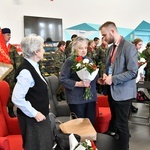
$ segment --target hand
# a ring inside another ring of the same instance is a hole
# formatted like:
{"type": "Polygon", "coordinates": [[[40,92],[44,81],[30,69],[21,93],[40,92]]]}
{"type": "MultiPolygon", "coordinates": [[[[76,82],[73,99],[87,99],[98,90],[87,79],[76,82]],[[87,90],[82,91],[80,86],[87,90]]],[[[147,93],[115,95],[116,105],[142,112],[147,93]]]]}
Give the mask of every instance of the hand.
{"type": "Polygon", "coordinates": [[[103,80],[106,80],[107,76],[108,78],[107,74],[104,73],[103,76],[103,80]]]}
{"type": "Polygon", "coordinates": [[[97,80],[98,84],[104,85],[105,84],[105,80],[102,79],[104,78],[100,78],[97,80]]]}
{"type": "Polygon", "coordinates": [[[84,81],[77,81],[75,84],[76,87],[89,87],[90,86],[90,82],[92,81],[86,80],[84,81]]]}
{"type": "Polygon", "coordinates": [[[35,118],[37,122],[42,122],[40,121],[46,120],[46,118],[41,112],[37,112],[37,116],[36,114],[35,118]]]}
{"type": "Polygon", "coordinates": [[[110,85],[112,84],[112,75],[110,75],[108,76],[107,77],[105,81],[105,84],[110,85]]]}
{"type": "Polygon", "coordinates": [[[85,87],[89,87],[90,86],[90,82],[92,81],[87,80],[83,80],[85,81],[81,81],[83,82],[83,86],[85,87]]]}

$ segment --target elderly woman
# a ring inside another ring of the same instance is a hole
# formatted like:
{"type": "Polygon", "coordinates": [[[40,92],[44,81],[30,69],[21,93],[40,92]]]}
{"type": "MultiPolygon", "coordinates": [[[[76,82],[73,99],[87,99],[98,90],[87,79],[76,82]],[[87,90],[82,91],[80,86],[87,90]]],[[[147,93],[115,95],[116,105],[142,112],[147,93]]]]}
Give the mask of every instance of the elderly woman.
{"type": "Polygon", "coordinates": [[[24,60],[23,61],[19,67],[16,74],[16,84],[13,91],[12,98],[13,103],[17,106],[17,116],[19,121],[23,142],[23,146],[24,150],[48,150],[52,149],[52,141],[50,125],[50,121],[48,116],[49,112],[49,103],[47,85],[45,80],[41,74],[39,68],[38,62],[43,58],[44,51],[43,46],[44,41],[42,37],[34,35],[28,35],[30,36],[24,38],[21,42],[21,48],[23,51],[24,60]]]}
{"type": "Polygon", "coordinates": [[[78,118],[89,118],[92,124],[94,125],[94,121],[96,113],[96,109],[95,111],[96,105],[97,96],[96,87],[96,83],[97,77],[92,81],[83,81],[78,77],[77,73],[73,70],[73,66],[75,62],[74,59],[74,55],[77,56],[82,56],[83,60],[85,58],[89,59],[90,62],[92,62],[92,59],[86,56],[87,54],[87,49],[88,43],[87,39],[86,39],[82,37],[77,37],[73,43],[72,46],[72,55],[66,59],[66,60],[62,67],[60,76],[60,80],[61,84],[65,87],[65,91],[67,102],[70,108],[71,112],[72,112],[76,114],[78,118]],[[85,88],[90,86],[90,90],[92,93],[92,95],[91,99],[87,100],[84,97],[85,88]]]}

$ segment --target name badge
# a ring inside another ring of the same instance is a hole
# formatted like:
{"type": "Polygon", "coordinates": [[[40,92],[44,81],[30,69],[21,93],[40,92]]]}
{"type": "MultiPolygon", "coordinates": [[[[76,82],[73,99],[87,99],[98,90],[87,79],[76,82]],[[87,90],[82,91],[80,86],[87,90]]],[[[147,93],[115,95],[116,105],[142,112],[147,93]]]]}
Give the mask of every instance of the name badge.
{"type": "Polygon", "coordinates": [[[108,69],[108,75],[112,75],[112,62],[108,69]]]}

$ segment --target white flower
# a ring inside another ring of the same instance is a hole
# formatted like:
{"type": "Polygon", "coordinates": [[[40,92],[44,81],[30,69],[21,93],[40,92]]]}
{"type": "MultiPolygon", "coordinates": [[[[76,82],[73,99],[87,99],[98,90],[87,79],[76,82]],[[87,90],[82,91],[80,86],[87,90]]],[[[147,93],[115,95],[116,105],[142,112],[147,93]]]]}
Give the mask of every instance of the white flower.
{"type": "Polygon", "coordinates": [[[142,63],[146,62],[145,58],[140,58],[140,62],[144,62],[142,63]]]}
{"type": "Polygon", "coordinates": [[[81,67],[81,63],[77,63],[76,65],[77,69],[80,67],[81,67]]]}
{"type": "Polygon", "coordinates": [[[86,59],[86,57],[83,61],[83,63],[87,63],[85,64],[89,63],[89,59],[86,59]]]}
{"type": "Polygon", "coordinates": [[[91,147],[92,145],[91,146],[91,141],[86,139],[85,138],[85,143],[86,141],[87,145],[91,147]]]}

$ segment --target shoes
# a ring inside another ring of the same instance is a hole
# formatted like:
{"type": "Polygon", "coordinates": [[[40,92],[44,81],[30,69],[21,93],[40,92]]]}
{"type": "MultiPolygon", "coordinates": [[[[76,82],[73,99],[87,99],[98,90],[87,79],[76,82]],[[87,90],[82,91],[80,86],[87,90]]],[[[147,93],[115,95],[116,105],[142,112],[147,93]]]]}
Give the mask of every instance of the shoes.
{"type": "Polygon", "coordinates": [[[132,105],[131,107],[132,113],[137,113],[138,109],[137,107],[136,109],[136,107],[132,105]]]}

